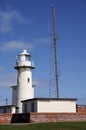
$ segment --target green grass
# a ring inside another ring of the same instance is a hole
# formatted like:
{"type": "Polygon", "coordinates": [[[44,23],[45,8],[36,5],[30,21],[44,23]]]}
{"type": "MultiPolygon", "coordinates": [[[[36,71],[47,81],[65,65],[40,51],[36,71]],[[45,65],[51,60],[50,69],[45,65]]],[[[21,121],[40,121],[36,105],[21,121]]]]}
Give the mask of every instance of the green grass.
{"type": "Polygon", "coordinates": [[[55,122],[51,123],[47,123],[33,124],[18,125],[0,125],[0,130],[86,130],[86,122],[60,122],[56,123],[55,122]]]}

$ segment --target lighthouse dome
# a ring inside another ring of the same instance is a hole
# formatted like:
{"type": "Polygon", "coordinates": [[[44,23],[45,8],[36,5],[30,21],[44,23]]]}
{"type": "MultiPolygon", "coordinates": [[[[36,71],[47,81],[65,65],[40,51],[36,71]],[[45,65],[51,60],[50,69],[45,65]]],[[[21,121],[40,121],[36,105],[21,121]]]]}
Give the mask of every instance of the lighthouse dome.
{"type": "Polygon", "coordinates": [[[26,55],[31,56],[30,53],[29,54],[25,48],[22,53],[19,54],[19,56],[22,55],[26,55]]]}
{"type": "Polygon", "coordinates": [[[22,53],[21,52],[18,56],[17,62],[16,60],[16,65],[14,67],[15,69],[19,69],[20,67],[24,67],[34,69],[35,67],[34,63],[31,59],[31,55],[26,51],[28,50],[23,50],[22,53]]]}

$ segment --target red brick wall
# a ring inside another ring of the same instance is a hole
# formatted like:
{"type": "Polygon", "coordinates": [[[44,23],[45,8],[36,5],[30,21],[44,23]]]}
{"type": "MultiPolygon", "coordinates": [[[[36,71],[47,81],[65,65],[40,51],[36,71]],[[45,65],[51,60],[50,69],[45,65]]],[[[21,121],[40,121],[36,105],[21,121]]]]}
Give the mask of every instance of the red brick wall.
{"type": "Polygon", "coordinates": [[[65,121],[86,121],[86,114],[80,113],[28,113],[16,114],[12,114],[8,113],[10,114],[0,114],[0,124],[4,124],[19,123],[32,123],[47,122],[57,122],[62,121],[60,122],[65,121]]]}
{"type": "Polygon", "coordinates": [[[86,121],[86,114],[72,113],[31,113],[30,116],[30,122],[32,123],[45,122],[53,122],[66,121],[86,121]]]}
{"type": "Polygon", "coordinates": [[[12,114],[0,114],[0,124],[10,124],[12,118],[12,114]]]}
{"type": "Polygon", "coordinates": [[[30,121],[30,113],[14,114],[9,113],[7,114],[0,114],[0,124],[5,124],[18,123],[29,123],[30,121]]]}
{"type": "Polygon", "coordinates": [[[77,110],[78,113],[82,113],[86,114],[86,106],[77,106],[76,110],[77,110]]]}

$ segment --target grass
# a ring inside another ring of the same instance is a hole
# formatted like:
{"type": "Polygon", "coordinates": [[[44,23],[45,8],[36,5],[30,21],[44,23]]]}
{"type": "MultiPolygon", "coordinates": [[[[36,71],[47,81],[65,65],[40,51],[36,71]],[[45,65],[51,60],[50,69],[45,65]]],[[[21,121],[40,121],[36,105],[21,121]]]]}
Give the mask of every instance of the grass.
{"type": "Polygon", "coordinates": [[[59,123],[54,122],[52,123],[47,123],[33,124],[18,125],[0,125],[0,130],[86,130],[86,122],[57,122],[59,123]]]}

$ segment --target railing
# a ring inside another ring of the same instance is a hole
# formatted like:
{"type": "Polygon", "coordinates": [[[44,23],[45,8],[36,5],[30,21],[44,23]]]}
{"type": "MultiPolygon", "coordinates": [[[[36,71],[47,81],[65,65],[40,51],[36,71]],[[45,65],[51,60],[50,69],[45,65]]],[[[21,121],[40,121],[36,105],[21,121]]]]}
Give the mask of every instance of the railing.
{"type": "Polygon", "coordinates": [[[20,67],[30,67],[35,68],[35,65],[33,61],[16,61],[16,64],[14,66],[15,68],[20,67]]]}

